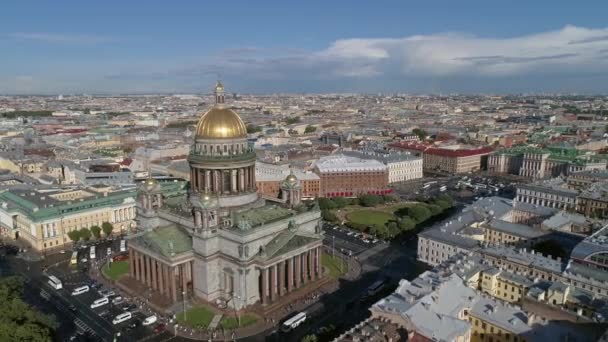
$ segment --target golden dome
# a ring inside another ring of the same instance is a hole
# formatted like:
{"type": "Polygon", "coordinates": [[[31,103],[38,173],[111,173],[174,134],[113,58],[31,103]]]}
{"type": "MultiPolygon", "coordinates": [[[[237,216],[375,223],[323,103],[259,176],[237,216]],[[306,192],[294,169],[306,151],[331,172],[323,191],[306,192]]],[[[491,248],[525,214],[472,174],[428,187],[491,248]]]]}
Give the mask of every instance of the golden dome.
{"type": "Polygon", "coordinates": [[[293,183],[297,182],[297,178],[292,172],[291,174],[287,176],[285,181],[289,183],[293,183]]]}
{"type": "Polygon", "coordinates": [[[227,138],[247,138],[247,130],[245,124],[238,115],[231,109],[218,106],[214,106],[199,119],[196,132],[196,138],[206,139],[227,138]]]}

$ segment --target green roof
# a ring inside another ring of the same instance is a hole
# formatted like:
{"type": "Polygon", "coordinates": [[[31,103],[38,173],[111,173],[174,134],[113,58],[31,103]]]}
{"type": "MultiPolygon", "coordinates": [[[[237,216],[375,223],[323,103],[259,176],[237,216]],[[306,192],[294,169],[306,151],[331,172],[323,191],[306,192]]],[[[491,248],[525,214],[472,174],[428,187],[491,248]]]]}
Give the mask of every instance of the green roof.
{"type": "Polygon", "coordinates": [[[136,198],[136,191],[132,190],[109,193],[106,197],[100,194],[94,197],[85,198],[81,201],[62,201],[62,203],[51,207],[41,208],[37,205],[13,193],[10,190],[0,193],[0,201],[5,201],[9,204],[9,208],[14,209],[20,212],[31,220],[36,222],[54,218],[58,218],[64,215],[69,215],[76,212],[86,211],[94,208],[98,208],[120,204],[127,198],[136,198]]]}
{"type": "Polygon", "coordinates": [[[277,205],[266,205],[266,206],[259,208],[249,210],[245,211],[235,214],[235,222],[245,222],[249,223],[253,227],[258,226],[269,223],[292,216],[295,213],[291,210],[277,205]]]}
{"type": "Polygon", "coordinates": [[[145,233],[135,239],[136,243],[168,258],[178,254],[188,252],[192,250],[192,240],[190,235],[182,229],[173,224],[168,226],[160,227],[145,233]]]}

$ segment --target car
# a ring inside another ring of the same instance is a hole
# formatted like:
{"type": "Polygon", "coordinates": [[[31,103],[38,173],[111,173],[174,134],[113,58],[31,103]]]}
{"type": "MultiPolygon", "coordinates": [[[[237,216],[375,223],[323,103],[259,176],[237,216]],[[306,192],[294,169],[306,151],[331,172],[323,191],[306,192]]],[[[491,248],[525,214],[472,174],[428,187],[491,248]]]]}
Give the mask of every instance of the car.
{"type": "Polygon", "coordinates": [[[70,304],[68,308],[71,310],[69,311],[76,312],[77,310],[76,306],[72,305],[74,304],[70,304]]]}
{"type": "Polygon", "coordinates": [[[156,325],[153,331],[155,332],[153,333],[157,333],[157,334],[162,332],[166,330],[166,328],[165,324],[161,323],[157,325],[156,325]]]}
{"type": "Polygon", "coordinates": [[[348,231],[347,234],[349,236],[351,236],[355,234],[354,232],[350,231],[348,231]]]}
{"type": "Polygon", "coordinates": [[[64,254],[67,252],[64,250],[60,250],[59,252],[60,254],[64,254]]]}
{"type": "Polygon", "coordinates": [[[104,296],[105,297],[109,297],[114,296],[117,294],[111,289],[105,289],[107,290],[102,290],[98,291],[100,295],[104,296]]]}
{"type": "Polygon", "coordinates": [[[108,319],[106,318],[109,318],[111,316],[111,312],[106,310],[106,311],[101,312],[99,315],[100,317],[108,319]]]}
{"type": "Polygon", "coordinates": [[[83,258],[79,261],[82,263],[85,263],[89,260],[87,258],[83,258]]]}
{"type": "Polygon", "coordinates": [[[123,306],[123,310],[136,311],[137,307],[137,305],[132,303],[130,304],[129,304],[124,307],[123,306]]]}
{"type": "Polygon", "coordinates": [[[134,320],[134,321],[130,323],[128,327],[132,329],[134,329],[138,327],[140,324],[141,326],[141,321],[139,320],[134,320]]]}
{"type": "Polygon", "coordinates": [[[118,296],[112,299],[112,303],[113,305],[117,305],[122,303],[124,302],[124,298],[120,296],[118,296]]]}
{"type": "Polygon", "coordinates": [[[156,315],[151,315],[143,320],[142,325],[146,326],[151,325],[157,322],[158,319],[156,315]]]}

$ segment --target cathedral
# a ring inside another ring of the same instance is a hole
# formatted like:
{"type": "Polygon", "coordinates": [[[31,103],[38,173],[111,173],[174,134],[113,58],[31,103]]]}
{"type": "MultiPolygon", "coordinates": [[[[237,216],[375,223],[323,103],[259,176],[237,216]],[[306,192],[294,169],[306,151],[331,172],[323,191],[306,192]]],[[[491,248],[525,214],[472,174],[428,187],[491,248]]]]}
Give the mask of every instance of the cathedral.
{"type": "Polygon", "coordinates": [[[316,281],[322,277],[321,257],[323,237],[321,227],[320,211],[316,203],[301,202],[302,192],[300,181],[292,173],[281,183],[280,196],[275,199],[262,199],[256,191],[255,180],[256,153],[248,143],[246,126],[238,114],[224,104],[224,86],[219,81],[215,88],[215,105],[200,117],[188,159],[190,167],[190,183],[181,190],[170,184],[161,184],[150,177],[138,187],[137,220],[140,232],[129,237],[130,277],[156,295],[163,296],[170,303],[193,297],[212,303],[224,302],[239,309],[258,303],[265,305],[276,301],[286,294],[310,282],[316,281]]]}

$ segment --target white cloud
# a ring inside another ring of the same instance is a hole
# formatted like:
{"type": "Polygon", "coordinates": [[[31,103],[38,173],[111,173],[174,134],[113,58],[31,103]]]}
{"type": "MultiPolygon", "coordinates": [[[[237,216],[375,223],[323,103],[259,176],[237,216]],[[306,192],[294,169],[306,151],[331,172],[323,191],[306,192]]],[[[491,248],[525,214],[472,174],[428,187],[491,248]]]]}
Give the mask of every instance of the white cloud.
{"type": "Polygon", "coordinates": [[[72,34],[63,34],[39,32],[18,32],[6,34],[4,36],[14,39],[37,41],[48,43],[78,44],[94,44],[110,42],[112,39],[108,37],[94,35],[72,34]]]}
{"type": "Polygon", "coordinates": [[[321,79],[345,77],[375,77],[384,75],[425,76],[439,77],[465,75],[479,75],[492,77],[509,76],[531,73],[562,73],[574,71],[593,72],[608,72],[608,61],[606,54],[608,47],[608,29],[591,29],[573,26],[566,26],[559,30],[509,38],[487,38],[458,33],[428,34],[397,38],[346,39],[333,42],[326,48],[319,51],[292,53],[282,55],[263,53],[259,50],[249,50],[246,58],[230,56],[204,64],[203,68],[221,69],[222,74],[241,75],[245,72],[252,72],[251,76],[278,78],[287,78],[295,75],[313,79],[321,79]],[[256,57],[255,52],[261,53],[256,57]]]}

